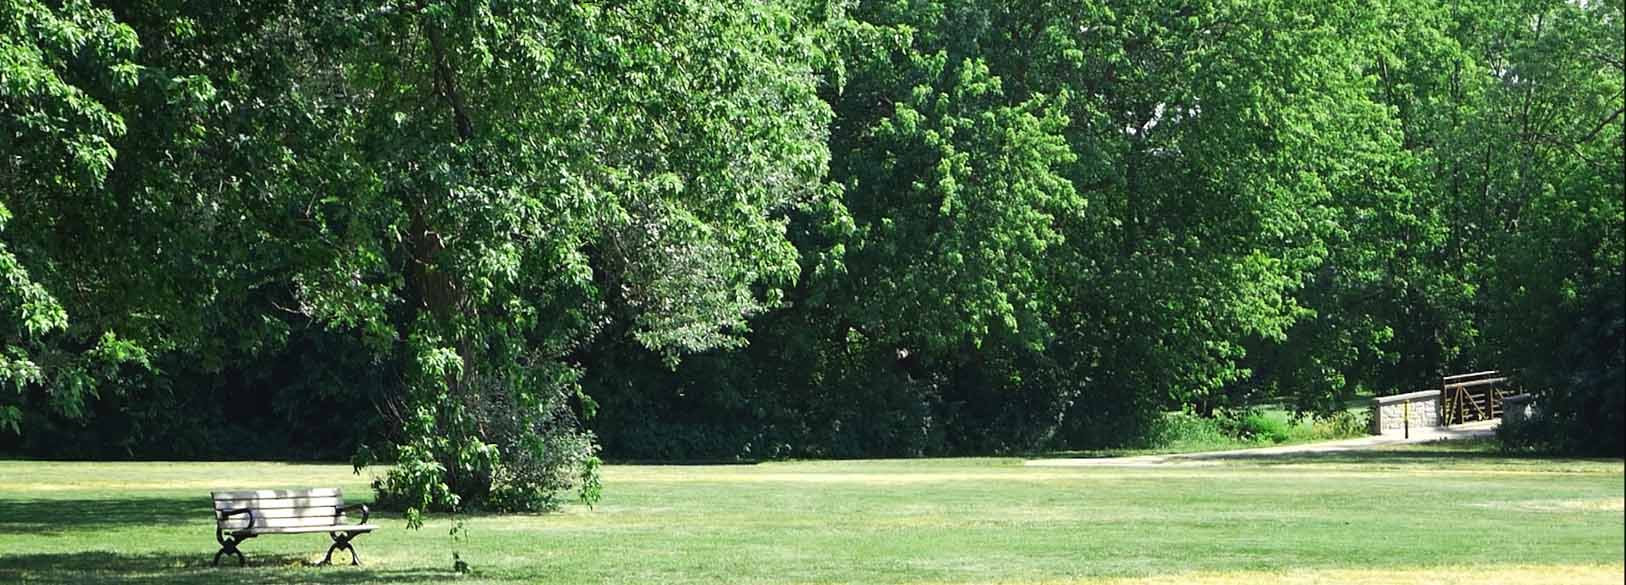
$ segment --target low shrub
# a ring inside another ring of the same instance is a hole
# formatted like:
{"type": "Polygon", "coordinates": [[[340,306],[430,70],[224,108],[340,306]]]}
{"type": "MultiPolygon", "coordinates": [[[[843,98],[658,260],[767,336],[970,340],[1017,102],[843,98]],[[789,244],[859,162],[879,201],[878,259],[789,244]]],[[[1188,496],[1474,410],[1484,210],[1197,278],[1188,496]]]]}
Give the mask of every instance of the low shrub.
{"type": "Polygon", "coordinates": [[[1505,420],[1496,428],[1496,437],[1503,452],[1510,453],[1548,453],[1561,451],[1561,446],[1554,439],[1563,435],[1551,421],[1539,418],[1516,421],[1505,420]]]}
{"type": "Polygon", "coordinates": [[[1265,442],[1278,443],[1286,442],[1293,438],[1293,426],[1292,421],[1285,417],[1278,417],[1256,410],[1251,410],[1243,413],[1230,423],[1232,435],[1238,439],[1265,442]]]}
{"type": "Polygon", "coordinates": [[[1333,440],[1359,437],[1369,434],[1371,422],[1371,413],[1364,409],[1338,411],[1330,415],[1318,416],[1313,419],[1311,425],[1310,438],[1317,440],[1333,440]]]}
{"type": "MultiPolygon", "coordinates": [[[[394,465],[372,483],[379,508],[405,510],[409,526],[420,521],[422,511],[548,512],[559,508],[571,491],[584,502],[592,505],[600,494],[597,449],[592,433],[583,430],[569,402],[574,381],[563,375],[552,378],[563,382],[523,384],[514,378],[497,376],[469,376],[464,383],[476,390],[459,394],[463,427],[453,427],[453,431],[468,434],[476,426],[484,439],[455,452],[445,447],[453,442],[434,439],[399,446],[392,452],[394,465]]],[[[357,467],[371,463],[371,454],[364,450],[357,458],[357,467]]]]}
{"type": "Polygon", "coordinates": [[[1210,417],[1190,412],[1168,412],[1156,419],[1145,441],[1135,447],[1158,451],[1183,452],[1232,449],[1271,444],[1345,439],[1367,435],[1370,422],[1369,413],[1363,410],[1341,411],[1323,416],[1297,415],[1281,410],[1252,408],[1221,411],[1210,417]]]}
{"type": "Polygon", "coordinates": [[[1150,435],[1150,447],[1159,448],[1181,445],[1221,445],[1235,441],[1233,437],[1227,434],[1217,419],[1188,412],[1172,412],[1164,414],[1155,424],[1153,431],[1150,435]]]}

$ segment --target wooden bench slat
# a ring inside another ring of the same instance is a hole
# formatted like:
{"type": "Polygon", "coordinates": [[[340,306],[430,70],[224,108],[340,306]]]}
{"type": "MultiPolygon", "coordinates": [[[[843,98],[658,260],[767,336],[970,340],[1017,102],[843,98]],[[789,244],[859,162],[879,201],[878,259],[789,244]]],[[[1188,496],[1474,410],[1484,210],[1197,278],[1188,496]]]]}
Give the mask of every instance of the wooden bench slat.
{"type": "MultiPolygon", "coordinates": [[[[333,517],[339,508],[332,506],[321,506],[319,507],[295,508],[267,509],[252,509],[254,517],[258,519],[308,517],[333,517]]],[[[246,515],[233,515],[231,519],[246,518],[246,515]]],[[[221,515],[217,510],[217,521],[221,515]]]]}
{"type": "MultiPolygon", "coordinates": [[[[331,527],[345,522],[345,518],[330,515],[323,517],[273,518],[267,519],[255,518],[252,527],[255,531],[264,528],[293,527],[324,526],[331,527]]],[[[238,529],[249,528],[250,524],[246,516],[235,516],[219,522],[220,526],[227,529],[238,529]]]]}
{"type": "Polygon", "coordinates": [[[233,531],[233,533],[272,534],[322,533],[331,532],[361,533],[375,531],[378,527],[369,523],[362,525],[351,525],[324,527],[284,527],[263,529],[257,528],[251,531],[233,531]]]}
{"type": "Polygon", "coordinates": [[[320,497],[260,499],[249,498],[245,499],[216,499],[213,504],[215,510],[225,510],[246,508],[257,509],[278,509],[301,508],[331,506],[340,506],[344,504],[342,497],[330,496],[320,497]]]}
{"type": "Polygon", "coordinates": [[[338,488],[301,488],[295,489],[240,490],[234,491],[217,491],[211,492],[212,498],[217,500],[224,499],[260,499],[283,498],[330,497],[342,497],[342,490],[338,488]]]}

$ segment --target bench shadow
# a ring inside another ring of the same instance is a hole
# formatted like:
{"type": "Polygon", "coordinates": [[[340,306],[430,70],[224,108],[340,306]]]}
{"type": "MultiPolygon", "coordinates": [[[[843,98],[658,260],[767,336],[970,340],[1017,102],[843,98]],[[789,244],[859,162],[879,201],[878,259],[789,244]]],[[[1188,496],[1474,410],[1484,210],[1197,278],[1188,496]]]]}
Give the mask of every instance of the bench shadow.
{"type": "Polygon", "coordinates": [[[224,582],[253,584],[294,582],[325,584],[405,583],[438,583],[455,579],[457,575],[450,570],[410,569],[396,570],[342,565],[316,566],[302,556],[263,554],[249,557],[247,567],[238,567],[230,560],[223,561],[222,567],[212,567],[210,555],[145,554],[122,554],[103,551],[90,552],[10,555],[0,553],[0,583],[23,583],[47,585],[98,585],[119,583],[187,585],[224,582]]]}
{"type": "MultiPolygon", "coordinates": [[[[201,497],[171,498],[91,499],[0,499],[0,533],[52,537],[80,537],[102,531],[131,527],[198,525],[201,542],[208,542],[195,553],[122,553],[103,551],[60,553],[14,554],[0,550],[0,584],[22,583],[47,585],[132,583],[136,584],[275,583],[359,584],[368,583],[440,583],[457,578],[450,570],[351,567],[346,564],[323,567],[314,566],[308,555],[283,555],[247,550],[247,567],[237,567],[234,559],[224,558],[219,568],[211,566],[214,550],[211,500],[201,497]]],[[[340,552],[338,562],[347,563],[348,555],[340,552]]]]}
{"type": "MultiPolygon", "coordinates": [[[[111,529],[128,526],[181,525],[209,526],[211,535],[214,521],[212,503],[207,497],[149,498],[119,499],[50,499],[0,498],[0,533],[54,536],[69,533],[111,529]]],[[[372,517],[377,518],[393,516],[390,511],[373,510],[372,517]]],[[[354,503],[368,503],[362,499],[354,503]]]]}

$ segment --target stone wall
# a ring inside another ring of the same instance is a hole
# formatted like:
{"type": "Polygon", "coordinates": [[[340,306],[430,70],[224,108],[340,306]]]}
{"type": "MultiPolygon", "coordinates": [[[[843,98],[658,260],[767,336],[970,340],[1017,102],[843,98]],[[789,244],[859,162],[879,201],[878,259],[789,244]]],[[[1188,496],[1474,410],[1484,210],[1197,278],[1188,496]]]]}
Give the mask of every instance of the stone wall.
{"type": "Polygon", "coordinates": [[[1440,412],[1440,403],[1441,393],[1437,389],[1375,398],[1372,403],[1372,433],[1377,435],[1405,433],[1406,419],[1409,413],[1410,428],[1414,430],[1433,429],[1441,425],[1440,412]]]}

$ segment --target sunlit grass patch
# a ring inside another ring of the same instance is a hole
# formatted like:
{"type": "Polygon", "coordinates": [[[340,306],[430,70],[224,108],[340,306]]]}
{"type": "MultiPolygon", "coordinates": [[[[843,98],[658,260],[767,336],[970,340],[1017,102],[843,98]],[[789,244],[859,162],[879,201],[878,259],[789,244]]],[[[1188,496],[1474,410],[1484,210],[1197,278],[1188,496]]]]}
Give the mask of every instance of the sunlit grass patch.
{"type": "Polygon", "coordinates": [[[1259,584],[1294,585],[1519,585],[1536,584],[1559,585],[1604,585],[1621,583],[1626,566],[1613,565],[1465,566],[1446,566],[1411,569],[1338,569],[1318,570],[1250,571],[1164,575],[1153,577],[1077,581],[1081,585],[1253,585],[1259,584]]]}
{"type": "Polygon", "coordinates": [[[1617,461],[1508,458],[1493,452],[1414,449],[1335,458],[1226,461],[1223,465],[1126,468],[1038,468],[1014,459],[822,461],[700,466],[606,466],[604,500],[592,508],[572,503],[559,513],[520,515],[460,514],[468,538],[452,541],[450,516],[437,515],[421,531],[410,530],[391,512],[373,514],[382,529],[357,540],[365,567],[314,567],[328,544],[322,535],[268,537],[247,542],[248,568],[212,569],[206,565],[215,548],[207,491],[221,487],[341,486],[350,500],[369,501],[368,473],[354,474],[349,466],[260,463],[86,463],[0,462],[0,583],[122,584],[452,582],[462,583],[763,584],[1194,584],[1269,583],[1594,583],[1623,562],[1622,465],[1617,461]],[[475,568],[469,577],[450,572],[453,551],[475,568]]]}
{"type": "Polygon", "coordinates": [[[1540,512],[1619,512],[1626,511],[1626,498],[1617,497],[1611,498],[1576,499],[1539,499],[1516,501],[1492,502],[1478,502],[1473,505],[1483,507],[1540,512]]]}

